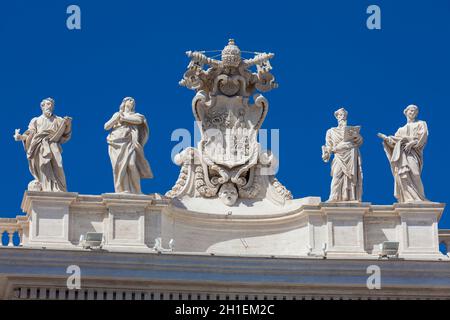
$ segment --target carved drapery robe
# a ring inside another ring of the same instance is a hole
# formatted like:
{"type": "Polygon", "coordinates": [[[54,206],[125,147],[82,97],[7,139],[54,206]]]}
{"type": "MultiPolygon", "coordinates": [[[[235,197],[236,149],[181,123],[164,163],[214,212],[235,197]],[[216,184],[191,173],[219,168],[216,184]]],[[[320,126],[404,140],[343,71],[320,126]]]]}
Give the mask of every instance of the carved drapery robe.
{"type": "Polygon", "coordinates": [[[326,134],[326,148],[329,152],[334,154],[334,156],[331,167],[331,173],[332,179],[330,191],[330,195],[328,201],[361,201],[362,197],[362,179],[361,156],[360,157],[359,147],[362,143],[362,138],[358,135],[360,139],[358,144],[352,141],[348,142],[344,141],[344,128],[336,127],[328,130],[326,134]]]}
{"type": "Polygon", "coordinates": [[[424,189],[421,178],[421,174],[423,166],[423,150],[427,141],[428,135],[428,130],[426,122],[422,121],[410,122],[398,129],[394,136],[389,136],[387,140],[383,142],[383,146],[390,163],[391,168],[394,179],[394,195],[399,202],[427,201],[425,196],[424,189]],[[412,141],[416,142],[409,152],[404,151],[405,144],[412,141]]]}
{"type": "Polygon", "coordinates": [[[66,181],[62,161],[62,151],[61,144],[67,142],[71,136],[71,125],[66,123],[65,119],[54,115],[48,118],[43,115],[32,119],[27,130],[24,134],[26,137],[24,144],[29,164],[29,169],[34,178],[39,182],[43,191],[67,191],[66,181]]]}
{"type": "Polygon", "coordinates": [[[109,145],[108,149],[113,169],[115,192],[119,193],[124,192],[141,194],[140,179],[145,178],[152,178],[153,176],[150,166],[144,155],[144,146],[148,140],[149,130],[146,119],[142,114],[134,113],[130,115],[136,120],[136,124],[129,123],[124,121],[114,125],[111,132],[107,137],[107,141],[109,145]]]}

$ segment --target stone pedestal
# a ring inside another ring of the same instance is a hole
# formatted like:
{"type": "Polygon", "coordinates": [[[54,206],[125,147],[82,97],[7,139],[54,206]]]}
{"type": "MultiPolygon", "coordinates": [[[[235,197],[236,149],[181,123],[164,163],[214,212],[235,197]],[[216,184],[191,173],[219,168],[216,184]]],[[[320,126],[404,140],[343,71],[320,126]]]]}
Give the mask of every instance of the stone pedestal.
{"type": "Polygon", "coordinates": [[[326,217],[327,243],[327,256],[336,255],[366,255],[364,239],[364,215],[368,213],[370,209],[370,203],[350,203],[332,203],[322,203],[321,208],[323,213],[326,217]]]}
{"type": "Polygon", "coordinates": [[[103,249],[113,251],[153,251],[155,238],[161,237],[161,216],[162,207],[167,206],[167,199],[157,194],[147,195],[119,194],[104,194],[100,196],[88,195],[80,195],[76,193],[50,192],[38,192],[26,191],[22,203],[22,210],[27,214],[21,221],[23,234],[21,243],[26,247],[64,248],[83,250],[79,244],[80,236],[90,232],[104,233],[104,244],[103,249]]]}
{"type": "Polygon", "coordinates": [[[69,208],[71,204],[77,197],[79,193],[57,192],[40,192],[26,191],[21,206],[23,211],[26,212],[30,222],[28,233],[27,245],[45,247],[49,246],[62,247],[70,246],[69,235],[69,216],[70,212],[69,208]]]}
{"type": "Polygon", "coordinates": [[[150,219],[148,210],[151,206],[154,197],[143,195],[104,194],[102,194],[103,202],[108,210],[108,214],[105,233],[106,236],[105,249],[113,247],[132,247],[136,249],[148,249],[146,242],[146,220],[150,219]]]}
{"type": "Polygon", "coordinates": [[[445,205],[438,203],[423,203],[396,204],[394,205],[395,211],[399,213],[401,224],[401,238],[399,251],[402,257],[419,257],[428,258],[437,257],[441,256],[439,249],[439,243],[438,224],[445,205]]]}

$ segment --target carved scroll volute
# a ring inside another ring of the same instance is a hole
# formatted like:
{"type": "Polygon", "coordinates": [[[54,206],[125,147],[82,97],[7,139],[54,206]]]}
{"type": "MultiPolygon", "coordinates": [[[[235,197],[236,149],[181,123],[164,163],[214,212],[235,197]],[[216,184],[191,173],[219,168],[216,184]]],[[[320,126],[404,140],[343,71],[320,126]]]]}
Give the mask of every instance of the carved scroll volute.
{"type": "MultiPolygon", "coordinates": [[[[202,90],[198,92],[197,92],[192,101],[192,110],[195,120],[195,121],[203,123],[203,122],[205,118],[205,114],[208,110],[209,109],[215,105],[216,98],[214,96],[210,96],[206,91],[202,90]]],[[[201,127],[199,128],[203,136],[203,128],[201,127]]]]}
{"type": "Polygon", "coordinates": [[[262,125],[267,114],[269,106],[268,100],[263,96],[260,94],[255,94],[253,97],[254,100],[254,104],[250,105],[249,107],[252,112],[258,112],[256,111],[257,109],[260,113],[259,119],[254,125],[254,130],[258,131],[262,125]]]}
{"type": "Polygon", "coordinates": [[[202,90],[205,85],[204,81],[201,79],[201,75],[203,67],[204,66],[194,61],[191,61],[189,64],[187,69],[183,76],[183,79],[178,83],[181,85],[193,90],[202,90]]]}
{"type": "Polygon", "coordinates": [[[209,99],[209,95],[204,91],[199,91],[194,97],[192,101],[192,110],[194,117],[196,121],[202,121],[201,119],[203,118],[204,114],[204,106],[209,99]]]}

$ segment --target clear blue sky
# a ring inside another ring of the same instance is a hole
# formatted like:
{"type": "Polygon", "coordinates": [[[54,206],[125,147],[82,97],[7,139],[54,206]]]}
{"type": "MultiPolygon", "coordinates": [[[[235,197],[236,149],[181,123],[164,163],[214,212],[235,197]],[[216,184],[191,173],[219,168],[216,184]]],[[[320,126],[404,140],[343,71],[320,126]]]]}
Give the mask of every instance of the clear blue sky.
{"type": "MultiPolygon", "coordinates": [[[[393,204],[393,180],[386,157],[376,133],[393,134],[405,121],[402,111],[406,105],[413,103],[420,107],[420,118],[428,122],[430,133],[429,142],[425,150],[424,185],[429,200],[450,203],[449,189],[450,171],[446,165],[450,158],[448,137],[450,108],[450,1],[362,1],[260,1],[256,2],[230,1],[79,1],[43,1],[2,1],[0,25],[0,92],[3,114],[0,130],[2,181],[0,188],[2,199],[1,216],[14,216],[21,213],[20,205],[24,190],[31,179],[22,145],[11,138],[15,128],[26,129],[30,119],[40,114],[39,102],[50,95],[56,99],[56,114],[73,116],[73,137],[64,147],[64,163],[69,190],[83,194],[100,194],[114,190],[103,124],[118,108],[123,96],[135,96],[137,111],[146,115],[150,126],[150,139],[145,149],[156,178],[142,182],[144,193],[165,193],[177,179],[179,168],[171,162],[171,149],[177,143],[170,140],[172,131],[177,128],[193,129],[191,102],[193,92],[177,85],[188,63],[184,51],[221,49],[231,36],[243,50],[274,52],[273,71],[280,86],[266,95],[271,105],[263,128],[280,128],[280,170],[277,177],[293,192],[295,197],[318,196],[327,199],[329,191],[329,165],[321,162],[321,148],[326,130],[336,124],[332,112],[342,105],[349,110],[349,124],[360,124],[365,141],[362,148],[364,179],[364,200],[376,204],[393,204]],[[71,4],[80,5],[82,14],[82,30],[71,31],[66,28],[66,7],[71,4]],[[382,30],[366,29],[366,8],[373,3],[381,6],[382,30]]],[[[450,227],[450,216],[445,212],[439,227],[450,227]]]]}

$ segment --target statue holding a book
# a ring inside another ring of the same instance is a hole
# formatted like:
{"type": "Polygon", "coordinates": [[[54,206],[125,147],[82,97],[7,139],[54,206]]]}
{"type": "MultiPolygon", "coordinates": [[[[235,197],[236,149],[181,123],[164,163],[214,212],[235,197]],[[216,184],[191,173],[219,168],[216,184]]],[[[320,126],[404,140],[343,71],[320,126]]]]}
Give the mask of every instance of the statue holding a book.
{"type": "Polygon", "coordinates": [[[348,112],[343,108],[339,108],[334,114],[338,122],[338,126],[329,129],[326,134],[326,143],[322,148],[322,158],[324,162],[328,162],[334,153],[334,156],[331,167],[331,174],[332,178],[330,194],[328,202],[353,201],[361,201],[362,197],[362,173],[361,158],[359,148],[363,144],[363,139],[360,133],[360,126],[347,126],[347,118],[348,112]]]}
{"type": "Polygon", "coordinates": [[[383,146],[389,161],[394,179],[394,195],[400,203],[428,201],[425,195],[424,188],[421,177],[423,166],[423,152],[427,142],[428,136],[428,131],[427,122],[420,120],[416,120],[420,109],[415,105],[409,105],[404,110],[404,114],[408,122],[403,127],[399,128],[395,134],[390,136],[380,133],[377,134],[383,141],[383,146]]]}
{"type": "Polygon", "coordinates": [[[31,120],[26,131],[21,134],[20,129],[16,129],[13,137],[17,141],[22,141],[28,161],[30,172],[34,178],[28,185],[28,191],[63,192],[67,191],[66,179],[63,167],[62,154],[62,149],[61,145],[70,140],[72,131],[72,118],[68,117],[60,117],[54,114],[55,102],[51,97],[41,100],[40,106],[42,114],[36,117],[31,120]]]}

